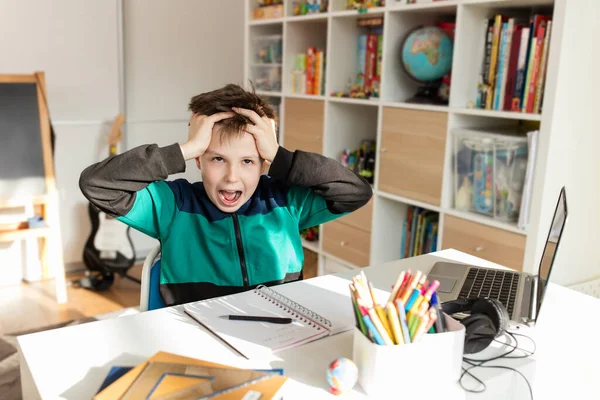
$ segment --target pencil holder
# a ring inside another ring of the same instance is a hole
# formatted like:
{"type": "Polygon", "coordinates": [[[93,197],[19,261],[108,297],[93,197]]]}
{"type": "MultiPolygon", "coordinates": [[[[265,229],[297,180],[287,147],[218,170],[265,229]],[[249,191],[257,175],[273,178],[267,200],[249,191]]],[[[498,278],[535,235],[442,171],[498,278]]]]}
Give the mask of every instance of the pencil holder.
{"type": "Polygon", "coordinates": [[[444,314],[448,331],[441,333],[424,334],[419,341],[415,343],[396,345],[379,345],[372,342],[358,328],[354,328],[353,351],[353,359],[359,370],[359,383],[367,395],[379,398],[392,398],[387,396],[393,393],[414,393],[422,395],[432,391],[450,387],[460,379],[465,333],[465,329],[463,325],[444,314]]]}

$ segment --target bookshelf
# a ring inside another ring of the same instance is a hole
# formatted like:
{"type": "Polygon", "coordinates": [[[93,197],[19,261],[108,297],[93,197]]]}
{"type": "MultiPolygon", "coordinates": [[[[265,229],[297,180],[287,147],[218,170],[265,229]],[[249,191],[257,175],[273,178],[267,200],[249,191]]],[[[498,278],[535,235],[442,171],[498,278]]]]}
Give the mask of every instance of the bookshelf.
{"type": "Polygon", "coordinates": [[[282,90],[258,92],[280,103],[280,143],[291,150],[299,149],[315,151],[338,160],[344,148],[356,148],[363,139],[375,140],[377,150],[372,201],[355,216],[348,216],[320,226],[319,241],[303,242],[305,249],[318,255],[320,275],[335,272],[341,269],[381,264],[401,258],[402,224],[412,206],[439,213],[437,250],[451,247],[525,272],[534,272],[541,254],[548,224],[538,222],[551,215],[562,181],[548,172],[556,161],[546,154],[564,138],[552,125],[552,115],[566,0],[466,0],[422,1],[410,5],[403,1],[386,1],[384,6],[368,9],[365,13],[345,9],[346,0],[330,0],[325,12],[294,17],[291,0],[283,0],[284,16],[268,20],[252,20],[252,10],[259,3],[255,0],[246,0],[246,54],[245,82],[254,80],[252,69],[253,37],[276,33],[282,36],[282,90]],[[508,222],[486,215],[455,209],[453,134],[455,128],[466,128],[486,130],[497,128],[539,130],[539,140],[531,196],[529,226],[523,230],[516,222],[508,222]],[[474,108],[484,53],[483,22],[498,14],[526,18],[535,13],[552,15],[553,23],[544,92],[544,106],[539,114],[474,108]],[[440,21],[456,22],[449,105],[419,104],[407,102],[420,86],[404,70],[400,62],[400,45],[407,34],[419,25],[430,25],[440,21]],[[341,91],[356,74],[357,38],[362,28],[356,23],[361,17],[384,17],[379,98],[334,97],[332,93],[341,91]],[[325,50],[324,95],[293,93],[292,73],[296,55],[310,46],[325,50]]]}

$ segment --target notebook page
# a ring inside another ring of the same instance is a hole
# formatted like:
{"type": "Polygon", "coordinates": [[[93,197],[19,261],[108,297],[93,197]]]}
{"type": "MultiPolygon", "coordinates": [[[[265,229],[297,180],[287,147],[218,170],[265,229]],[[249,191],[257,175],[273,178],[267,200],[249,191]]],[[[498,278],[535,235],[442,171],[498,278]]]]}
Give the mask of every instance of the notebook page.
{"type": "MultiPolygon", "coordinates": [[[[326,275],[318,278],[276,286],[269,288],[275,291],[326,319],[331,322],[329,330],[332,335],[353,329],[355,322],[348,284],[352,282],[351,280],[333,275],[326,275]]],[[[374,289],[374,294],[379,303],[385,303],[389,296],[389,292],[377,289],[374,289]]]]}
{"type": "Polygon", "coordinates": [[[328,335],[328,331],[303,318],[297,318],[292,324],[279,324],[250,321],[235,321],[219,318],[220,315],[243,314],[254,316],[291,317],[286,308],[268,300],[253,291],[249,291],[233,295],[216,298],[184,305],[184,310],[193,318],[208,328],[215,334],[249,358],[263,356],[269,352],[275,352],[297,346],[328,335]]]}

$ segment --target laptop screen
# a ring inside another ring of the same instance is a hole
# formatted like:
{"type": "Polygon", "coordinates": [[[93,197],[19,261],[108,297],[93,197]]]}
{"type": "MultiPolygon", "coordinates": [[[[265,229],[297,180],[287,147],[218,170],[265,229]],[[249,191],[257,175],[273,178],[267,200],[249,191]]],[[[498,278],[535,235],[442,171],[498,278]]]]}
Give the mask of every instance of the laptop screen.
{"type": "Polygon", "coordinates": [[[565,189],[564,186],[561,190],[549,231],[544,249],[542,255],[539,267],[538,276],[538,290],[536,298],[537,299],[535,317],[536,321],[541,306],[556,254],[567,216],[567,206],[565,189]]]}

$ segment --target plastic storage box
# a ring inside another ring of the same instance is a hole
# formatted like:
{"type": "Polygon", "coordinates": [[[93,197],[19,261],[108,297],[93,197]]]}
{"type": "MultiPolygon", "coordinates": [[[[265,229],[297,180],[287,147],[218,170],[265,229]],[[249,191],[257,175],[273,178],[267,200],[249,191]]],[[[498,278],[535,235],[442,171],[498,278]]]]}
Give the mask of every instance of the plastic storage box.
{"type": "Polygon", "coordinates": [[[282,83],[282,35],[268,35],[266,36],[258,36],[253,39],[253,45],[254,53],[252,57],[250,74],[257,90],[272,91],[281,91],[282,83]]]}
{"type": "Polygon", "coordinates": [[[518,220],[528,159],[528,145],[526,136],[511,135],[501,132],[496,133],[488,131],[469,129],[454,129],[452,133],[454,144],[454,208],[460,210],[474,212],[490,216],[505,221],[514,221],[518,220]]]}

